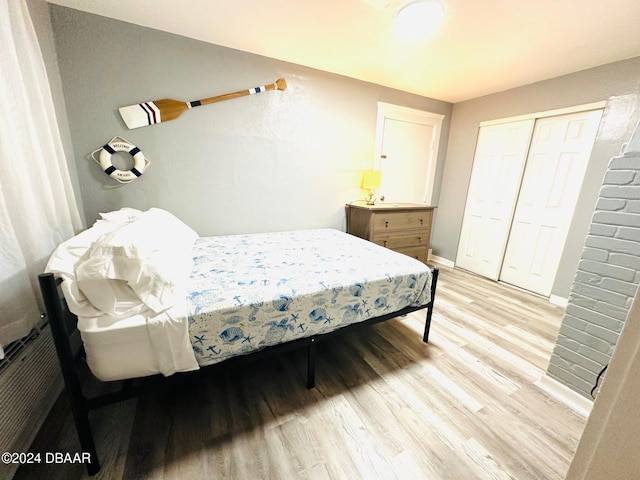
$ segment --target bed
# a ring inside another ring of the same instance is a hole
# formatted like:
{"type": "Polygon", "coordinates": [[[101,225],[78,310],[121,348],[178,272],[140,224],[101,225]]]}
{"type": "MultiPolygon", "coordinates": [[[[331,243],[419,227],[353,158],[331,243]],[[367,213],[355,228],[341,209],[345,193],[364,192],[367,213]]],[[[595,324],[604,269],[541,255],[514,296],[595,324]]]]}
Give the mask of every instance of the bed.
{"type": "Polygon", "coordinates": [[[88,418],[89,410],[135,396],[166,377],[194,375],[295,348],[307,348],[307,388],[315,387],[316,342],[340,333],[423,309],[427,309],[423,341],[428,342],[438,272],[414,259],[337,230],[323,229],[209,237],[201,237],[169,212],[154,208],[145,212],[128,208],[104,214],[93,226],[59,246],[49,260],[45,273],[38,277],[83,453],[90,453],[89,474],[95,474],[100,468],[88,418]],[[84,396],[76,367],[78,354],[85,359],[93,376],[104,382],[123,381],[122,390],[88,399],[84,396]]]}

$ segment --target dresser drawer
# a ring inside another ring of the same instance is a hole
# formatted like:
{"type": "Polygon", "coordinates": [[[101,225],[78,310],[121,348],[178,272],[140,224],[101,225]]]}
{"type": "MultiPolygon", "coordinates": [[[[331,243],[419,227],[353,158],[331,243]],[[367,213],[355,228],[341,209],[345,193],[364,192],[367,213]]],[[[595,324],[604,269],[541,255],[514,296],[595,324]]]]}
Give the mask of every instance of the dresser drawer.
{"type": "Polygon", "coordinates": [[[426,264],[427,260],[427,249],[424,247],[409,247],[405,248],[398,248],[393,250],[402,253],[418,260],[426,264]]]}
{"type": "Polygon", "coordinates": [[[430,235],[430,228],[423,228],[421,229],[412,230],[411,233],[374,233],[371,241],[379,245],[392,249],[417,246],[427,247],[429,245],[430,235]]]}
{"type": "Polygon", "coordinates": [[[418,228],[430,227],[432,211],[417,211],[413,212],[387,212],[373,213],[372,224],[374,234],[385,231],[402,230],[418,228]]]}

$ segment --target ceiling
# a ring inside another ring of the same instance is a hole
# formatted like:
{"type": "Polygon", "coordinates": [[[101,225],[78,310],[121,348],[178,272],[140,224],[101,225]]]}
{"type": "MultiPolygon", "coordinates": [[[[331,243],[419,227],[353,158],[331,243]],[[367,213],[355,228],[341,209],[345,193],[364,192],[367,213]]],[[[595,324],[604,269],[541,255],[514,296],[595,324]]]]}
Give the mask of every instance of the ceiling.
{"type": "Polygon", "coordinates": [[[53,3],[269,57],[315,68],[454,103],[604,64],[640,55],[640,4],[635,0],[442,0],[445,10],[445,20],[439,31],[423,41],[414,41],[398,38],[393,31],[393,15],[407,0],[47,0],[53,3]]]}

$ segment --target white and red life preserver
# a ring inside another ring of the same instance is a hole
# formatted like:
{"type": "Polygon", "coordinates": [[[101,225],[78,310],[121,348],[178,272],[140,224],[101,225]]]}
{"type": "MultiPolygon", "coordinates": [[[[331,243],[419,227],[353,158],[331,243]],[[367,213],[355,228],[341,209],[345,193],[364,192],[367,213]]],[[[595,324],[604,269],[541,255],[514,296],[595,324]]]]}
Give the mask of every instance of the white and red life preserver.
{"type": "Polygon", "coordinates": [[[120,137],[115,137],[101,148],[93,152],[92,156],[106,174],[121,183],[128,183],[136,179],[142,175],[150,162],[145,157],[140,149],[126,140],[120,137]],[[117,152],[125,152],[133,156],[134,164],[130,170],[123,170],[117,169],[113,164],[111,156],[117,152]],[[99,153],[98,159],[95,156],[99,153]]]}

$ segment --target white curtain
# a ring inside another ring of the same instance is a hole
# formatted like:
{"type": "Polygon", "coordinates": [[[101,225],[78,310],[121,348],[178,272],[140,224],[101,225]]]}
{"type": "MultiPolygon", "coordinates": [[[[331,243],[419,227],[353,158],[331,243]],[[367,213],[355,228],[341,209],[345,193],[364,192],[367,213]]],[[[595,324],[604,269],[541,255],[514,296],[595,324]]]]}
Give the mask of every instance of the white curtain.
{"type": "Polygon", "coordinates": [[[82,223],[72,189],[61,141],[44,63],[25,0],[0,0],[0,359],[4,356],[1,346],[27,335],[40,318],[42,303],[36,276],[42,272],[50,255],[56,246],[82,228],[82,223]]]}

